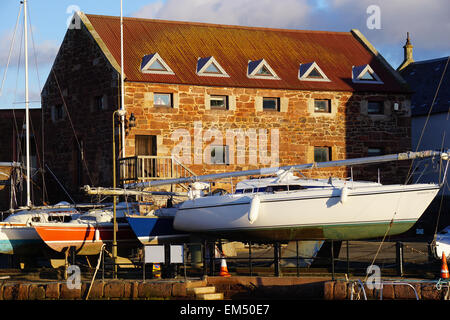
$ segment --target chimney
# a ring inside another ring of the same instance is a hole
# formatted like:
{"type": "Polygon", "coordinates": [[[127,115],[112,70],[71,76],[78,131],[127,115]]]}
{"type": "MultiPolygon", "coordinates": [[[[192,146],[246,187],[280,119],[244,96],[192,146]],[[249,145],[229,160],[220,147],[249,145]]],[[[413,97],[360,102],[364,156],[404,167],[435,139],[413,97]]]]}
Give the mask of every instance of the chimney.
{"type": "Polygon", "coordinates": [[[410,41],[409,32],[407,32],[407,39],[405,45],[403,46],[404,50],[404,60],[401,65],[397,68],[397,71],[399,71],[403,69],[409,65],[410,63],[414,62],[413,55],[413,47],[410,41]]]}

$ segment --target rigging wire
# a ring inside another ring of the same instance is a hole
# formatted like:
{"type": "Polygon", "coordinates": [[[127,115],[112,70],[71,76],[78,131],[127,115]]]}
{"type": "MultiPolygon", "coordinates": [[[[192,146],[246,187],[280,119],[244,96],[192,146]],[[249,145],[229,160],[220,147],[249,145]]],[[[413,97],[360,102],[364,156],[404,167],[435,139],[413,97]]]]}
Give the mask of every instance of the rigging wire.
{"type": "MultiPolygon", "coordinates": [[[[44,114],[41,106],[41,136],[42,142],[41,140],[42,150],[42,161],[38,151],[39,150],[38,145],[37,139],[34,139],[36,150],[36,154],[40,169],[42,182],[42,202],[45,203],[45,199],[48,197],[45,180],[44,171],[45,173],[44,166],[44,144],[44,114]]],[[[41,83],[39,74],[39,70],[37,60],[37,52],[34,39],[34,35],[32,27],[31,16],[31,11],[28,6],[28,19],[30,27],[33,52],[34,61],[35,65],[39,92],[41,92],[41,83]]],[[[36,138],[32,122],[32,118],[30,116],[30,122],[32,126],[33,134],[36,138]]],[[[42,107],[42,101],[41,104],[42,107]]]]}
{"type": "Polygon", "coordinates": [[[9,64],[11,60],[12,51],[14,46],[15,38],[22,10],[22,6],[19,7],[19,12],[17,17],[15,26],[12,41],[11,39],[11,44],[9,52],[6,66],[3,77],[2,82],[0,88],[0,97],[2,94],[4,85],[6,77],[9,64]]]}
{"type": "MultiPolygon", "coordinates": [[[[62,99],[64,108],[69,120],[69,122],[73,131],[78,148],[79,152],[83,151],[81,147],[80,142],[76,133],[67,105],[61,90],[61,88],[55,72],[53,68],[51,71],[53,75],[59,91],[61,98],[62,99]]],[[[87,165],[85,157],[82,157],[82,161],[84,166],[91,185],[93,185],[93,183],[88,166],[87,165]]]]}
{"type": "MultiPolygon", "coordinates": [[[[445,74],[450,60],[450,55],[448,58],[437,87],[424,125],[422,129],[420,137],[415,151],[418,151],[427,125],[432,112],[432,110],[445,74]]],[[[378,249],[370,266],[373,266],[377,258],[383,244],[387,236],[393,225],[395,216],[397,214],[397,210],[396,210],[391,220],[384,236],[383,237],[378,249]]],[[[411,170],[413,166],[414,160],[413,159],[409,168],[407,176],[404,184],[406,185],[410,177],[411,170]]],[[[439,218],[442,206],[443,198],[443,192],[441,196],[440,206],[438,212],[438,216],[439,218]]],[[[436,230],[434,235],[434,239],[436,236],[438,226],[436,224],[436,230]]],[[[364,282],[366,282],[369,276],[367,273],[364,282]]],[[[399,196],[397,204],[397,209],[398,209],[400,198],[399,196]]],[[[358,294],[359,295],[361,291],[361,288],[358,294]]],[[[449,112],[450,114],[450,107],[449,112]]],[[[448,114],[447,117],[448,120],[448,114]]]]}

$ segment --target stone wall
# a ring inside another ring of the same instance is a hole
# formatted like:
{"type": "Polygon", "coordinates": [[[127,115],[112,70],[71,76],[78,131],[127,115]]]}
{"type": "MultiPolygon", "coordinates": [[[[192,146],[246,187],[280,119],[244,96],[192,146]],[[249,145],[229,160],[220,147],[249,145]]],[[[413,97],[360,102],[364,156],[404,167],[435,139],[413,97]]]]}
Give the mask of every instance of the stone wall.
{"type": "MultiPolygon", "coordinates": [[[[268,300],[350,300],[352,287],[350,282],[340,281],[329,281],[321,279],[309,278],[281,277],[233,277],[229,278],[217,277],[209,277],[202,281],[168,281],[116,280],[95,280],[89,293],[88,300],[133,300],[164,299],[191,300],[196,298],[189,293],[188,288],[207,285],[216,287],[216,291],[224,293],[225,299],[240,300],[268,300]]],[[[90,287],[90,282],[83,282],[80,289],[69,289],[66,283],[53,282],[49,283],[30,283],[5,283],[0,285],[0,300],[85,300],[90,287]]],[[[415,291],[410,287],[404,284],[408,282],[404,280],[403,284],[387,284],[383,286],[382,300],[409,300],[416,299],[415,291]]],[[[447,294],[448,288],[437,290],[434,283],[417,281],[412,283],[420,300],[444,300],[447,294]]],[[[368,300],[380,299],[380,291],[375,289],[370,290],[365,286],[366,295],[368,300]]],[[[358,287],[354,286],[353,300],[357,297],[358,287]]],[[[360,299],[364,300],[364,296],[361,291],[360,299]]]]}
{"type": "MultiPolygon", "coordinates": [[[[42,93],[42,105],[45,122],[45,154],[46,162],[66,189],[76,198],[79,193],[79,187],[85,184],[97,186],[112,186],[112,139],[113,135],[112,120],[112,114],[119,104],[119,80],[117,72],[112,68],[84,25],[79,29],[68,29],[42,93]],[[99,107],[98,100],[102,103],[99,107]]],[[[53,187],[52,194],[55,201],[67,198],[53,178],[48,177],[49,187],[53,187]]]]}
{"type": "MultiPolygon", "coordinates": [[[[240,130],[247,133],[253,130],[258,134],[260,129],[267,130],[267,148],[263,148],[270,157],[272,142],[270,133],[279,130],[279,164],[284,165],[314,162],[314,146],[331,147],[331,160],[337,160],[367,156],[368,148],[381,148],[384,153],[396,153],[410,150],[410,124],[408,96],[366,93],[294,91],[290,90],[271,90],[240,88],[217,88],[197,86],[127,83],[125,93],[126,110],[136,116],[137,127],[130,130],[126,140],[126,151],[129,156],[135,155],[135,135],[156,135],[158,155],[170,155],[173,150],[196,174],[252,169],[270,166],[271,162],[267,163],[261,162],[259,146],[256,150],[256,161],[252,161],[250,149],[251,141],[247,137],[245,143],[245,158],[238,158],[236,149],[230,165],[206,164],[202,159],[202,153],[208,145],[227,145],[227,132],[240,130]],[[172,108],[153,106],[153,93],[172,93],[174,104],[172,108]],[[210,109],[208,99],[212,95],[227,95],[229,100],[229,110],[210,109]],[[262,110],[261,103],[263,97],[279,97],[281,106],[279,111],[262,110]],[[379,100],[384,102],[384,115],[368,115],[367,110],[368,100],[379,100]],[[331,101],[331,113],[314,113],[314,99],[327,99],[331,101]],[[183,157],[183,150],[179,151],[184,134],[189,135],[188,141],[189,157],[183,157]],[[393,111],[393,103],[398,103],[401,111],[393,111]],[[219,136],[208,135],[213,130],[220,132],[219,136]]],[[[308,171],[304,173],[314,177],[347,176],[348,172],[341,168],[333,168],[308,171]]],[[[398,176],[399,180],[403,183],[406,171],[399,172],[389,166],[384,166],[384,177],[398,176]]],[[[377,178],[377,170],[369,170],[369,176],[363,174],[354,178],[377,178]]]]}

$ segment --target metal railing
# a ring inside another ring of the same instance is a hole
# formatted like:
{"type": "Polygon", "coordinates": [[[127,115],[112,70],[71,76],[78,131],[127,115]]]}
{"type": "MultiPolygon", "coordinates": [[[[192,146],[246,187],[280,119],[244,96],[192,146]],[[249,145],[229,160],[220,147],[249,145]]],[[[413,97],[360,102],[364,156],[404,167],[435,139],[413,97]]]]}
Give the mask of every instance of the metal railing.
{"type": "Polygon", "coordinates": [[[196,175],[173,156],[132,156],[134,157],[129,157],[118,159],[119,163],[119,178],[121,183],[133,181],[140,181],[157,180],[173,178],[179,178],[195,176],[196,175]]]}

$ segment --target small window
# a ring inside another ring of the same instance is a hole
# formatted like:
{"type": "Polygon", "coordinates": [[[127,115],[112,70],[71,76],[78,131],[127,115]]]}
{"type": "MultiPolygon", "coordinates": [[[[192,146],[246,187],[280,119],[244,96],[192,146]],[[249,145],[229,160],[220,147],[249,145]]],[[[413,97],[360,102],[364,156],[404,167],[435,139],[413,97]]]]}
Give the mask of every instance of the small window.
{"type": "Polygon", "coordinates": [[[94,110],[96,111],[100,111],[104,109],[104,100],[102,96],[95,96],[94,99],[94,110]]]}
{"type": "Polygon", "coordinates": [[[210,97],[210,105],[211,109],[228,109],[228,96],[225,96],[213,95],[211,96],[210,97]]]}
{"type": "Polygon", "coordinates": [[[154,106],[159,107],[172,107],[172,94],[170,93],[154,93],[154,106]]]}
{"type": "Polygon", "coordinates": [[[263,76],[267,76],[269,77],[274,76],[272,74],[267,67],[263,65],[260,69],[259,68],[255,74],[256,75],[263,76]]]}
{"type": "Polygon", "coordinates": [[[141,73],[158,74],[166,74],[173,75],[174,73],[171,69],[164,61],[159,55],[158,53],[154,53],[152,54],[146,55],[142,57],[141,66],[141,73]]]}
{"type": "Polygon", "coordinates": [[[330,100],[326,99],[315,99],[314,102],[314,112],[323,113],[331,113],[331,105],[330,100]]]}
{"type": "Polygon", "coordinates": [[[216,65],[212,63],[207,67],[205,68],[204,72],[207,73],[216,74],[220,74],[220,73],[219,69],[215,66],[216,65]]]}
{"type": "Polygon", "coordinates": [[[196,71],[199,76],[204,76],[225,77],[229,77],[229,76],[226,72],[215,59],[213,56],[209,56],[211,57],[199,58],[198,57],[197,63],[197,67],[196,71]]]}
{"type": "Polygon", "coordinates": [[[229,151],[228,146],[211,146],[211,164],[229,164],[229,151]]]}
{"type": "Polygon", "coordinates": [[[329,147],[314,147],[314,162],[324,162],[331,161],[331,148],[329,147]]]}
{"type": "Polygon", "coordinates": [[[368,114],[384,114],[384,103],[381,101],[368,101],[368,114]]]}
{"type": "Polygon", "coordinates": [[[54,120],[62,120],[64,117],[64,112],[63,105],[61,104],[59,104],[54,107],[54,120]]]}
{"type": "Polygon", "coordinates": [[[366,83],[371,84],[369,83],[378,84],[383,84],[383,82],[380,78],[368,64],[367,65],[357,66],[353,66],[352,69],[352,81],[355,83],[366,83]]]}
{"type": "Polygon", "coordinates": [[[167,71],[167,70],[158,60],[154,60],[153,62],[148,68],[149,71],[167,71]]]}
{"type": "Polygon", "coordinates": [[[278,111],[279,109],[280,100],[279,98],[269,97],[264,97],[263,100],[263,110],[271,110],[278,111]]]}
{"type": "Polygon", "coordinates": [[[320,68],[316,62],[309,62],[311,63],[300,64],[299,73],[299,79],[302,81],[330,81],[323,71],[320,68]]]}
{"type": "Polygon", "coordinates": [[[248,64],[247,76],[250,78],[263,79],[274,79],[278,80],[280,79],[275,72],[264,59],[260,59],[260,60],[249,61],[248,64]]]}
{"type": "Polygon", "coordinates": [[[383,151],[382,148],[375,148],[369,147],[368,150],[368,155],[369,157],[374,156],[378,156],[383,155],[383,151]]]}

